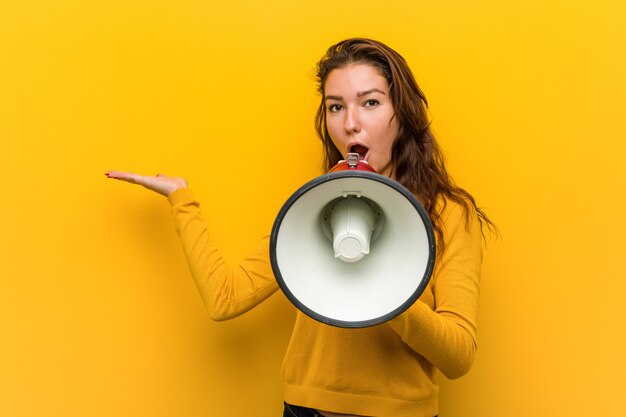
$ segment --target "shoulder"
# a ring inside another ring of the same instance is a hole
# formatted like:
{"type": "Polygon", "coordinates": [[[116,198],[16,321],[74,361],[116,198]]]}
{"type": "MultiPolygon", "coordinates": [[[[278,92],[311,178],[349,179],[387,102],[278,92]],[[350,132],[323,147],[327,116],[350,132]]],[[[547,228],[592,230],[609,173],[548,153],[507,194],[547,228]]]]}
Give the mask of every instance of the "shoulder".
{"type": "Polygon", "coordinates": [[[483,240],[479,217],[471,201],[466,201],[466,205],[451,200],[447,200],[439,206],[440,210],[440,224],[442,241],[437,247],[437,258],[433,280],[438,286],[454,277],[464,277],[463,282],[469,277],[471,282],[475,281],[479,275],[483,256],[483,240]]]}
{"type": "Polygon", "coordinates": [[[454,237],[473,240],[476,239],[480,240],[482,236],[480,219],[479,218],[473,202],[467,199],[456,201],[446,197],[441,197],[437,203],[437,210],[439,214],[439,224],[447,242],[454,237]]]}
{"type": "Polygon", "coordinates": [[[475,208],[473,202],[467,199],[463,199],[459,201],[456,201],[447,197],[440,197],[436,204],[436,210],[444,226],[447,225],[459,223],[474,223],[478,222],[478,216],[475,208]]]}

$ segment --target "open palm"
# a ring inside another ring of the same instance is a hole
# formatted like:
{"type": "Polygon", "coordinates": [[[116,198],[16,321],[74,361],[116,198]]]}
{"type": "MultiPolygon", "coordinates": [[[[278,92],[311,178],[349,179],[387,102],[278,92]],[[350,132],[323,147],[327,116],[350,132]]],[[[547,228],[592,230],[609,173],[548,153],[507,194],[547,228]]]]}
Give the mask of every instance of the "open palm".
{"type": "Polygon", "coordinates": [[[187,182],[184,178],[176,177],[169,177],[162,174],[158,174],[154,176],[147,176],[129,172],[111,170],[104,174],[109,178],[125,181],[134,184],[140,185],[144,187],[167,197],[173,192],[180,188],[184,188],[188,186],[187,182]]]}

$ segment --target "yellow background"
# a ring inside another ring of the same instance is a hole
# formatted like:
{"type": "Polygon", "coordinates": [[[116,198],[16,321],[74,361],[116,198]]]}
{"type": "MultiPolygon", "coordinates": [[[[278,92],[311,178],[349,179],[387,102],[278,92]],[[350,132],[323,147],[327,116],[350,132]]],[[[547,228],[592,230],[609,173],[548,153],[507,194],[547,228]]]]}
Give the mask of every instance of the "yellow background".
{"type": "Polygon", "coordinates": [[[269,229],[280,206],[297,187],[320,173],[320,149],[311,123],[317,102],[312,68],[327,46],[346,37],[365,36],[385,41],[405,56],[431,103],[433,123],[456,181],[471,191],[502,231],[502,238],[488,245],[482,284],[478,357],[470,375],[455,381],[442,380],[440,415],[472,417],[621,415],[626,384],[626,318],[624,258],[625,212],[626,6],[622,0],[497,2],[493,1],[364,1],[354,2],[113,0],[101,1],[63,1],[8,0],[0,3],[0,183],[2,188],[0,258],[0,416],[280,416],[282,404],[279,371],[295,311],[280,293],[247,315],[226,323],[210,322],[184,262],[164,199],[143,189],[103,178],[108,168],[185,176],[201,201],[215,240],[231,262],[246,254],[269,229]]]}

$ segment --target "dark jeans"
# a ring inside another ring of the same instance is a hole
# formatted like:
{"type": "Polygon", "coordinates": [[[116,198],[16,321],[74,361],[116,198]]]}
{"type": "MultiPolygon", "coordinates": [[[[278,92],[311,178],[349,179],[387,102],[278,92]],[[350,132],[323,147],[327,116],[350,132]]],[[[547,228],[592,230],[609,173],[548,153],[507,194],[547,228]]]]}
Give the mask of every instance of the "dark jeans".
{"type": "Polygon", "coordinates": [[[323,417],[317,412],[313,409],[298,406],[289,404],[285,402],[284,406],[284,410],[283,417],[323,417]]]}
{"type": "MultiPolygon", "coordinates": [[[[283,417],[323,417],[317,412],[313,409],[292,405],[285,402],[284,409],[283,417]]],[[[433,416],[436,417],[438,416],[433,416]]]]}

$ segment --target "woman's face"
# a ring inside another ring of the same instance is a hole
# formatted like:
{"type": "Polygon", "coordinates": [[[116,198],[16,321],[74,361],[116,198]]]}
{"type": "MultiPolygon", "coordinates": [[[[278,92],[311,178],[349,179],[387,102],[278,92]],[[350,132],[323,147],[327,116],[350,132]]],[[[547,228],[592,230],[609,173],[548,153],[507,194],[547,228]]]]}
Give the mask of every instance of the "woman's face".
{"type": "Polygon", "coordinates": [[[388,84],[386,80],[373,66],[366,64],[355,64],[333,70],[328,74],[325,85],[326,123],[329,134],[334,144],[344,157],[350,152],[356,152],[379,173],[389,176],[392,170],[391,161],[391,147],[398,133],[399,126],[390,97],[388,84]]]}

